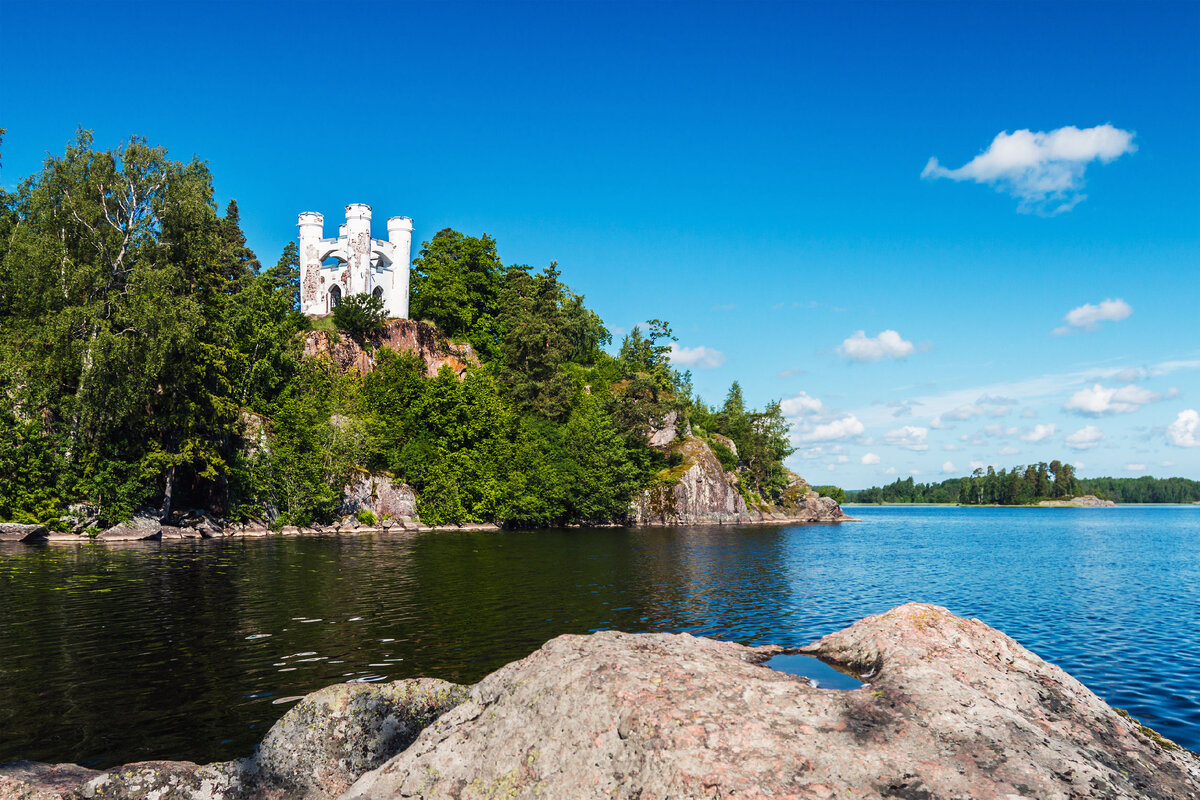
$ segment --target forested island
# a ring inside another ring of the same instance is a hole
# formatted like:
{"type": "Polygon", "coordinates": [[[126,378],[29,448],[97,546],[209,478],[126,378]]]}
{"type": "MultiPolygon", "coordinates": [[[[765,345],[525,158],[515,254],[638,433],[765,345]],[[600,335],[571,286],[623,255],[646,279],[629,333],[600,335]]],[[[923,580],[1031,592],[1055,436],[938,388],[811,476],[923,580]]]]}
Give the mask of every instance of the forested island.
{"type": "Polygon", "coordinates": [[[228,520],[262,520],[274,526],[316,524],[336,517],[345,485],[358,473],[385,474],[414,487],[421,519],[430,524],[489,521],[518,526],[623,520],[636,493],[672,479],[682,456],[649,440],[690,434],[708,445],[750,505],[766,508],[798,480],[781,463],[792,451],[778,401],[758,410],[747,408],[736,382],[718,409],[693,394],[690,375],[670,365],[671,328],[658,319],[631,331],[612,355],[608,327],[562,279],[556,263],[540,269],[501,262],[494,239],[443,229],[423,244],[412,270],[410,324],[439,351],[462,356],[432,372],[423,358],[380,344],[393,330],[369,297],[349,298],[333,317],[314,321],[299,313],[297,249],[289,243],[274,265],[264,269],[242,235],[236,201],[218,214],[211,175],[203,161],[172,161],[166,150],[134,137],[113,150],[95,150],[90,133],[84,132],[10,194],[0,189],[0,469],[0,520],[37,523],[59,530],[85,516],[93,532],[151,506],[167,518],[173,509],[194,508],[228,520]],[[350,370],[329,357],[330,349],[345,345],[371,368],[350,370]],[[306,352],[320,338],[326,352],[306,352]]]}
{"type": "Polygon", "coordinates": [[[897,480],[885,486],[844,492],[845,501],[855,503],[919,503],[977,505],[1032,505],[1045,501],[1061,501],[1080,496],[1090,496],[1117,503],[1191,503],[1200,501],[1200,482],[1178,477],[1161,479],[1148,476],[1133,478],[1078,478],[1071,464],[1057,460],[996,470],[993,466],[977,469],[969,476],[948,479],[941,482],[916,483],[912,477],[897,480]]]}

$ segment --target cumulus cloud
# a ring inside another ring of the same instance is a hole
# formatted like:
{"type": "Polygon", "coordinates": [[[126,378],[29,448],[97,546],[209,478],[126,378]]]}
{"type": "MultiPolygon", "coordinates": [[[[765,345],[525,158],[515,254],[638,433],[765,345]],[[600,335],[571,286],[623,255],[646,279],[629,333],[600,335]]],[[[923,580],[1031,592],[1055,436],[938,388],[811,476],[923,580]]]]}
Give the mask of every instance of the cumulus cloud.
{"type": "Polygon", "coordinates": [[[1056,432],[1056,424],[1037,424],[1029,431],[1020,437],[1024,441],[1034,443],[1043,441],[1053,436],[1056,432]]]}
{"type": "Polygon", "coordinates": [[[1018,435],[1020,431],[1015,427],[1007,427],[998,423],[994,423],[986,426],[982,429],[982,433],[987,436],[992,438],[1011,437],[1018,435]]]}
{"type": "Polygon", "coordinates": [[[859,330],[849,337],[837,348],[837,352],[848,360],[862,363],[878,361],[887,358],[897,359],[906,357],[912,353],[914,349],[912,342],[904,340],[897,331],[888,329],[881,332],[876,337],[867,337],[864,330],[859,330]]]}
{"type": "Polygon", "coordinates": [[[998,451],[1000,455],[1004,455],[1007,456],[1019,454],[1021,452],[1017,447],[1007,446],[1002,448],[998,451]]]}
{"type": "MultiPolygon", "coordinates": [[[[1073,309],[1064,316],[1063,321],[1067,324],[1051,331],[1056,335],[1064,335],[1075,330],[1093,331],[1099,328],[1100,323],[1121,321],[1129,317],[1133,311],[1132,307],[1122,299],[1113,299],[1109,298],[1095,305],[1088,303],[1073,309]]],[[[1134,369],[1126,369],[1117,374],[1134,374],[1141,378],[1142,371],[1134,369]]],[[[1138,379],[1134,376],[1129,382],[1138,379]]]]}
{"type": "Polygon", "coordinates": [[[956,472],[956,468],[952,461],[948,461],[944,462],[942,466],[942,472],[945,474],[953,474],[956,472]]]}
{"type": "Polygon", "coordinates": [[[889,467],[884,470],[884,474],[889,475],[894,475],[897,471],[895,467],[889,467]]]}
{"type": "Polygon", "coordinates": [[[1018,211],[1053,215],[1069,211],[1087,197],[1082,192],[1087,165],[1093,161],[1110,162],[1122,155],[1136,151],[1132,133],[1107,124],[1085,129],[1068,126],[1047,132],[1036,132],[1025,129],[999,133],[984,152],[956,170],[942,167],[936,158],[930,158],[922,172],[922,177],[928,179],[947,178],[957,181],[967,180],[989,185],[1018,199],[1018,211]]]}
{"type": "Polygon", "coordinates": [[[1078,450],[1086,450],[1096,446],[1106,438],[1104,433],[1095,426],[1089,425],[1069,435],[1065,439],[1065,443],[1067,447],[1078,450]]]}
{"type": "Polygon", "coordinates": [[[872,465],[880,463],[880,456],[874,453],[865,453],[861,459],[861,463],[865,465],[872,465]]]}
{"type": "Polygon", "coordinates": [[[882,438],[885,443],[891,445],[918,452],[928,450],[929,446],[927,442],[928,428],[913,426],[903,426],[903,427],[888,431],[882,438]]]}
{"type": "Polygon", "coordinates": [[[1200,414],[1194,409],[1188,409],[1179,413],[1174,421],[1168,426],[1166,434],[1168,443],[1180,447],[1200,447],[1200,414]]]}
{"type": "Polygon", "coordinates": [[[688,368],[707,369],[718,368],[726,362],[726,355],[717,350],[701,345],[692,348],[682,347],[672,341],[670,347],[669,357],[672,363],[688,368]]]}
{"type": "Polygon", "coordinates": [[[824,405],[820,399],[812,397],[803,391],[796,396],[783,400],[780,405],[781,412],[787,417],[794,417],[819,413],[824,410],[824,405]]]}
{"type": "Polygon", "coordinates": [[[831,421],[810,426],[800,432],[799,440],[803,442],[822,442],[848,439],[863,433],[865,429],[864,424],[851,413],[831,421]]]}
{"type": "Polygon", "coordinates": [[[1142,472],[1146,470],[1146,465],[1141,463],[1129,463],[1125,465],[1125,470],[1133,472],[1142,472]]]}
{"type": "Polygon", "coordinates": [[[983,469],[986,465],[981,461],[974,460],[969,463],[969,468],[973,471],[977,469],[983,469]]]}
{"type": "Polygon", "coordinates": [[[1091,387],[1082,389],[1074,393],[1063,406],[1064,410],[1082,415],[1097,417],[1120,413],[1134,413],[1144,405],[1160,400],[1161,395],[1136,385],[1130,385],[1118,388],[1107,388],[1098,383],[1091,387]]]}

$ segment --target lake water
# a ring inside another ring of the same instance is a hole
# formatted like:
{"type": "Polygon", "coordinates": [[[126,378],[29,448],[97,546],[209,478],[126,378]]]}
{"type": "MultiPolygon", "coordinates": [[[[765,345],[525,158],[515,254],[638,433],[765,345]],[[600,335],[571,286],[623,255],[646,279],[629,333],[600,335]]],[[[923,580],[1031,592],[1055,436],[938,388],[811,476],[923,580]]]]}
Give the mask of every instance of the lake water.
{"type": "Polygon", "coordinates": [[[468,684],[558,634],[598,630],[681,631],[753,644],[799,645],[908,600],[926,601],[984,620],[1071,673],[1103,697],[1184,746],[1200,750],[1200,507],[1129,507],[1110,509],[1025,509],[926,507],[853,507],[861,522],[836,526],[567,530],[491,533],[444,533],[93,545],[0,545],[0,762],[20,758],[101,766],[152,758],[210,761],[246,755],[298,696],[334,682],[430,675],[468,684]]]}

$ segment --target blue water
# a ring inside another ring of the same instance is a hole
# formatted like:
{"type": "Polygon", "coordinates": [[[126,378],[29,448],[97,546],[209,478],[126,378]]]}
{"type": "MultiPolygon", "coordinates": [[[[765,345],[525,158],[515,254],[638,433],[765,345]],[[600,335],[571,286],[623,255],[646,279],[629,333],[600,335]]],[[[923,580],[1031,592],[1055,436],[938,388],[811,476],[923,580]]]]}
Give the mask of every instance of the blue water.
{"type": "Polygon", "coordinates": [[[557,635],[595,630],[681,631],[757,644],[798,645],[909,600],[935,603],[999,628],[1160,732],[1195,751],[1200,744],[1200,507],[1128,507],[1109,509],[1023,509],[930,507],[852,507],[861,522],[830,526],[661,529],[554,530],[137,543],[124,546],[0,545],[0,762],[17,758],[105,765],[155,757],[208,761],[245,755],[298,696],[333,682],[432,675],[467,684],[557,635]]]}

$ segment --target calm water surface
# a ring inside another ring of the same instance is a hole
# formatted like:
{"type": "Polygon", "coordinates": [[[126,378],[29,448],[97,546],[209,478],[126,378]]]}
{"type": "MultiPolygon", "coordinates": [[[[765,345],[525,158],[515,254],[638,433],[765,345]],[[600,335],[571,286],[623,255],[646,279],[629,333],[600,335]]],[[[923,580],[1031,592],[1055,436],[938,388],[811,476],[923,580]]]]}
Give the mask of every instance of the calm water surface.
{"type": "Polygon", "coordinates": [[[831,526],[454,533],[156,543],[105,547],[90,545],[0,545],[0,760],[74,761],[97,766],[154,758],[212,761],[246,755],[297,696],[337,681],[393,679],[423,675],[470,683],[558,634],[611,628],[632,631],[685,631],[752,644],[799,645],[908,600],[931,602],[988,622],[1074,675],[1107,700],[1195,751],[1200,742],[1200,507],[1122,507],[1114,509],[972,509],[916,507],[854,507],[860,523],[831,526]]]}

